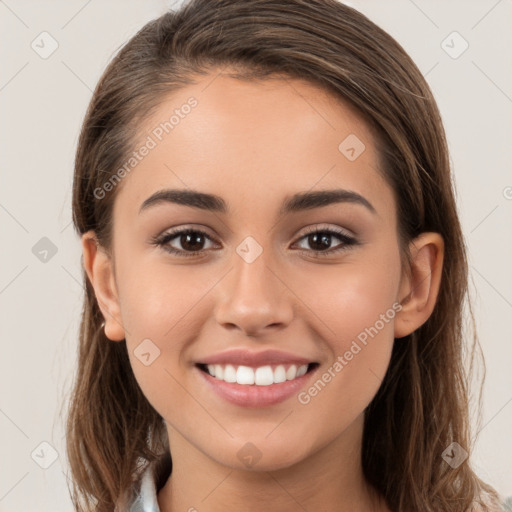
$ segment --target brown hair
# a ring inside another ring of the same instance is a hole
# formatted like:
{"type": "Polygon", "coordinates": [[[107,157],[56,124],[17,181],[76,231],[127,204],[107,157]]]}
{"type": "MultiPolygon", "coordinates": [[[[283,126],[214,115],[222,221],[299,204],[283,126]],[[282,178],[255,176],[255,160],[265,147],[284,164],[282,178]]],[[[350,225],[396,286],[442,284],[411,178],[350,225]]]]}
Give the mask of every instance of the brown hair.
{"type": "MultiPolygon", "coordinates": [[[[463,309],[467,295],[468,271],[463,237],[456,209],[447,145],[438,108],[426,81],[409,56],[394,39],[359,12],[335,0],[195,0],[146,24],[118,53],[100,78],[85,117],[76,154],[73,194],[73,222],[79,235],[93,229],[100,244],[108,251],[111,243],[113,201],[118,187],[101,199],[96,192],[112,177],[133,150],[138,136],[137,128],[167,95],[193,82],[194,77],[228,66],[236,79],[251,80],[282,76],[307,80],[352,105],[374,132],[383,175],[394,191],[398,209],[401,256],[407,265],[409,241],[427,230],[441,233],[445,243],[445,258],[437,304],[429,320],[408,337],[395,341],[389,369],[379,390],[366,411],[362,454],[365,477],[382,494],[392,511],[467,511],[484,490],[494,496],[495,491],[476,476],[467,460],[454,470],[440,457],[453,440],[470,452],[468,399],[469,383],[463,360],[463,309]]],[[[80,332],[78,368],[67,421],[67,452],[74,481],[72,497],[77,511],[111,511],[147,463],[158,459],[169,450],[164,421],[143,395],[132,373],[125,342],[109,342],[100,326],[103,320],[93,289],[84,270],[85,295],[80,332]]],[[[473,331],[470,355],[479,348],[470,307],[473,331]]]]}

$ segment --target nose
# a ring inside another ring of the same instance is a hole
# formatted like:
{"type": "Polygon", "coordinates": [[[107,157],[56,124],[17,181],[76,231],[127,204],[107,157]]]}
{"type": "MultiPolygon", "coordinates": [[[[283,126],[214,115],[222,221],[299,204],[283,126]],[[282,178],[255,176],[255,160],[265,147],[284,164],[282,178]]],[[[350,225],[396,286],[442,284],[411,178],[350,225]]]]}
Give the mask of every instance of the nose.
{"type": "Polygon", "coordinates": [[[216,322],[227,330],[238,330],[246,336],[251,337],[261,337],[273,330],[283,329],[291,322],[293,315],[292,293],[288,289],[286,281],[276,268],[269,267],[264,251],[256,260],[250,263],[235,255],[234,260],[234,267],[220,284],[219,296],[215,312],[216,322]]]}

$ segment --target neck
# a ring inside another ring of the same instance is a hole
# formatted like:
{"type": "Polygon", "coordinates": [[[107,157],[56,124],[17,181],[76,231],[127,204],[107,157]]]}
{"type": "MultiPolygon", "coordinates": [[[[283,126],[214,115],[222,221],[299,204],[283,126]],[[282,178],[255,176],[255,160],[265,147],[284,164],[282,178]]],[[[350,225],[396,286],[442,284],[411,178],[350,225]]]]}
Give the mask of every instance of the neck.
{"type": "Polygon", "coordinates": [[[364,479],[361,462],[362,427],[363,415],[340,436],[313,453],[307,458],[289,467],[266,471],[236,469],[220,464],[200,451],[168,426],[173,465],[171,476],[157,495],[161,512],[193,511],[210,512],[222,510],[237,510],[275,512],[294,512],[302,510],[321,510],[327,512],[389,512],[383,501],[364,479]]]}

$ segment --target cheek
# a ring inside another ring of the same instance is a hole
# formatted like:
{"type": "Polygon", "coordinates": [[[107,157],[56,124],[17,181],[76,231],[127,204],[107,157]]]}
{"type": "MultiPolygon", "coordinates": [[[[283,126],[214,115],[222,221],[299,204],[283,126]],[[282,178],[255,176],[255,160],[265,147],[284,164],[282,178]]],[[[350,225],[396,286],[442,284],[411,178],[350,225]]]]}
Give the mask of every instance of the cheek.
{"type": "Polygon", "coordinates": [[[324,424],[334,432],[339,428],[339,418],[355,418],[366,408],[377,392],[388,367],[394,342],[394,319],[400,307],[396,301],[400,274],[400,261],[391,249],[387,258],[383,250],[379,259],[352,264],[339,268],[334,279],[323,279],[322,292],[319,286],[311,298],[312,308],[328,328],[326,339],[329,343],[330,357],[311,386],[299,398],[300,403],[308,404],[322,411],[324,424]]]}
{"type": "Polygon", "coordinates": [[[400,273],[399,261],[391,256],[377,261],[355,261],[326,270],[321,268],[311,271],[307,278],[295,283],[302,282],[300,294],[313,312],[325,325],[332,347],[338,352],[343,352],[350,346],[350,342],[361,334],[360,338],[364,340],[364,333],[376,324],[377,329],[387,338],[393,330],[393,320],[396,312],[393,308],[397,295],[400,273]],[[315,286],[310,286],[313,281],[315,286]]]}
{"type": "Polygon", "coordinates": [[[124,275],[120,280],[123,284],[119,294],[121,312],[124,325],[129,334],[127,338],[147,337],[162,340],[171,335],[175,329],[181,328],[182,323],[187,323],[194,307],[208,289],[209,278],[205,274],[202,279],[184,266],[175,268],[160,264],[154,264],[149,260],[138,264],[135,259],[126,269],[124,275]]]}
{"type": "Polygon", "coordinates": [[[187,363],[190,359],[189,350],[200,335],[205,324],[211,317],[211,304],[208,293],[218,280],[218,274],[205,268],[201,271],[190,266],[168,265],[153,261],[149,258],[139,261],[133,256],[128,262],[124,261],[118,265],[120,287],[119,296],[122,320],[126,331],[127,348],[132,368],[136,379],[143,392],[154,408],[160,412],[169,407],[169,396],[173,395],[172,406],[173,410],[180,410],[187,402],[187,397],[180,385],[186,382],[187,363]]]}

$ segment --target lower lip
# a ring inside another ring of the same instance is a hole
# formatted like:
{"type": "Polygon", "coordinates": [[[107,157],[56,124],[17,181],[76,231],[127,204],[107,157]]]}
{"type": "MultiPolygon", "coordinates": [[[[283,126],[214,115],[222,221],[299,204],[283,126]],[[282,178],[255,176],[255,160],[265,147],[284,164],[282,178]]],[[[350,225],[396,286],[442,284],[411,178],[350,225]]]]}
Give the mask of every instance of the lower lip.
{"type": "Polygon", "coordinates": [[[236,383],[230,383],[213,377],[208,373],[196,367],[196,370],[200,373],[207,383],[219,396],[236,405],[246,407],[253,407],[253,408],[270,406],[284,401],[292,396],[297,394],[300,390],[316,371],[318,367],[317,366],[312,369],[302,376],[285,382],[272,384],[267,386],[249,385],[243,385],[236,383]]]}

